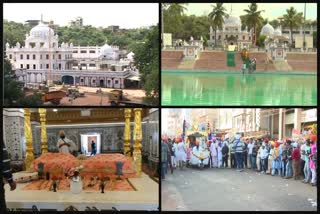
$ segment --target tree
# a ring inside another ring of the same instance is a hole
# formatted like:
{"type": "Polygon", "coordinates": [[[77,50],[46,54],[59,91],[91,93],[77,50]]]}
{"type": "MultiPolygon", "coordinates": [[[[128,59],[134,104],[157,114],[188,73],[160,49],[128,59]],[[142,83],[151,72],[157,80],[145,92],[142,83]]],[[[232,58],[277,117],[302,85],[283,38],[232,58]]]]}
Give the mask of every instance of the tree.
{"type": "Polygon", "coordinates": [[[224,21],[224,17],[226,16],[226,10],[223,6],[223,3],[216,3],[216,6],[212,5],[213,9],[212,10],[208,15],[211,20],[214,27],[215,33],[215,46],[217,43],[216,33],[217,29],[223,30],[222,29],[224,21]]]}
{"type": "Polygon", "coordinates": [[[287,13],[283,15],[283,22],[284,26],[289,28],[291,33],[291,44],[293,44],[293,29],[300,27],[303,21],[303,15],[301,11],[301,13],[297,13],[296,9],[294,7],[290,7],[290,8],[286,10],[287,13]]]}
{"type": "Polygon", "coordinates": [[[8,59],[4,58],[4,105],[12,105],[17,104],[18,99],[21,97],[23,97],[22,87],[21,83],[16,80],[16,77],[12,70],[12,67],[10,62],[8,59]]]}
{"type": "Polygon", "coordinates": [[[252,3],[249,5],[249,9],[247,9],[243,10],[247,13],[245,16],[245,24],[246,22],[248,26],[253,28],[254,30],[254,40],[253,44],[256,45],[257,35],[257,26],[262,24],[263,19],[260,13],[265,11],[263,10],[258,11],[258,7],[256,3],[252,3]]]}
{"type": "Polygon", "coordinates": [[[171,33],[172,33],[174,38],[177,38],[177,34],[182,30],[181,25],[182,27],[182,22],[181,20],[185,10],[187,10],[187,8],[183,4],[171,3],[173,4],[168,4],[164,6],[167,9],[163,9],[163,12],[164,32],[171,33]]]}
{"type": "Polygon", "coordinates": [[[135,64],[139,70],[141,75],[141,82],[148,98],[152,98],[152,104],[156,106],[159,102],[159,26],[153,26],[151,30],[146,37],[146,41],[144,43],[140,44],[135,48],[134,55],[135,64]]]}
{"type": "Polygon", "coordinates": [[[265,42],[266,36],[267,35],[259,35],[257,42],[257,46],[262,47],[266,46],[265,45],[264,40],[265,42]]]}

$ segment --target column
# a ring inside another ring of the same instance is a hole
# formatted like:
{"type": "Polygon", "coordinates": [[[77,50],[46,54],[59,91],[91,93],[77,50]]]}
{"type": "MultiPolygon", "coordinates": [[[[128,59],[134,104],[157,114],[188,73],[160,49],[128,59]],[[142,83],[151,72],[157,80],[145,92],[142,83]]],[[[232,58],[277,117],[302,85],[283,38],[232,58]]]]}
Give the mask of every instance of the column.
{"type": "Polygon", "coordinates": [[[74,87],[76,84],[76,76],[73,76],[74,82],[74,87]]]}
{"type": "Polygon", "coordinates": [[[139,177],[141,174],[141,169],[142,161],[141,152],[142,144],[141,146],[142,136],[142,131],[141,118],[141,114],[142,108],[134,108],[134,145],[133,158],[136,171],[136,172],[139,177]]]}
{"type": "Polygon", "coordinates": [[[46,123],[46,109],[44,108],[39,108],[40,119],[41,127],[41,153],[43,154],[48,152],[48,144],[47,140],[46,123]]]}
{"type": "Polygon", "coordinates": [[[130,157],[130,144],[131,136],[130,123],[131,113],[131,109],[129,108],[125,108],[124,111],[125,120],[124,137],[124,152],[125,156],[130,157]]]}
{"type": "Polygon", "coordinates": [[[278,139],[282,139],[283,135],[283,116],[282,118],[283,112],[283,108],[280,108],[279,111],[279,134],[278,139]]]}
{"type": "Polygon", "coordinates": [[[294,111],[294,129],[295,129],[299,130],[299,134],[301,130],[301,109],[299,108],[295,108],[294,111]]]}
{"type": "Polygon", "coordinates": [[[31,168],[33,160],[34,160],[33,148],[32,141],[33,143],[32,135],[30,117],[31,113],[29,108],[25,108],[24,111],[25,125],[24,130],[25,130],[26,146],[26,154],[25,161],[26,171],[31,171],[32,168],[31,168]]]}

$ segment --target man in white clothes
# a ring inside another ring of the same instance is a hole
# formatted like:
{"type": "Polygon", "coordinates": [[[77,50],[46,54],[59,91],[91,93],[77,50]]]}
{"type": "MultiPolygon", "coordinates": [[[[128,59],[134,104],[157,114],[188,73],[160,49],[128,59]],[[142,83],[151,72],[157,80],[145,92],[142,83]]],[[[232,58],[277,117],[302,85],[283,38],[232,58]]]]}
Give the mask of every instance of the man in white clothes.
{"type": "Polygon", "coordinates": [[[59,137],[60,137],[57,143],[57,147],[58,147],[60,153],[68,154],[72,154],[77,151],[77,150],[76,146],[74,142],[65,137],[65,135],[64,131],[60,131],[59,133],[59,137]]]}
{"type": "Polygon", "coordinates": [[[249,138],[249,142],[247,148],[248,146],[248,151],[249,159],[250,167],[252,170],[254,163],[253,165],[254,158],[253,160],[252,152],[254,145],[251,138],[250,140],[249,138]]]}

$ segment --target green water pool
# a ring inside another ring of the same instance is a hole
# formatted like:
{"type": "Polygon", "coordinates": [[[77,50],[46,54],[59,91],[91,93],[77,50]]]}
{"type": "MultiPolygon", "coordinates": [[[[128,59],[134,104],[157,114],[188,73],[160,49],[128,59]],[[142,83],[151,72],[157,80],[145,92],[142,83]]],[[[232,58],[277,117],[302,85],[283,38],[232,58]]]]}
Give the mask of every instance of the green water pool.
{"type": "Polygon", "coordinates": [[[299,105],[300,106],[317,105],[317,75],[306,73],[265,73],[243,74],[239,72],[227,72],[181,71],[162,71],[161,101],[162,105],[168,105],[207,106],[242,106],[246,105],[255,106],[299,105]]]}

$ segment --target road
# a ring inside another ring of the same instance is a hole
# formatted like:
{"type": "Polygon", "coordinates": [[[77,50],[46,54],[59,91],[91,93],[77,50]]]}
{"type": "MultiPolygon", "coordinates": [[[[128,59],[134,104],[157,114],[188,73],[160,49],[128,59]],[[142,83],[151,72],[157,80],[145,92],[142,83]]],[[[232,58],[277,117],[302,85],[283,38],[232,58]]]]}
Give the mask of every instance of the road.
{"type": "Polygon", "coordinates": [[[203,170],[187,168],[183,170],[176,169],[173,174],[167,174],[165,180],[161,182],[161,194],[162,202],[161,209],[168,211],[203,211],[207,210],[212,211],[302,211],[317,211],[317,188],[307,184],[302,183],[300,180],[286,179],[279,177],[254,172],[249,169],[245,169],[242,173],[232,169],[203,169],[203,170]]]}

